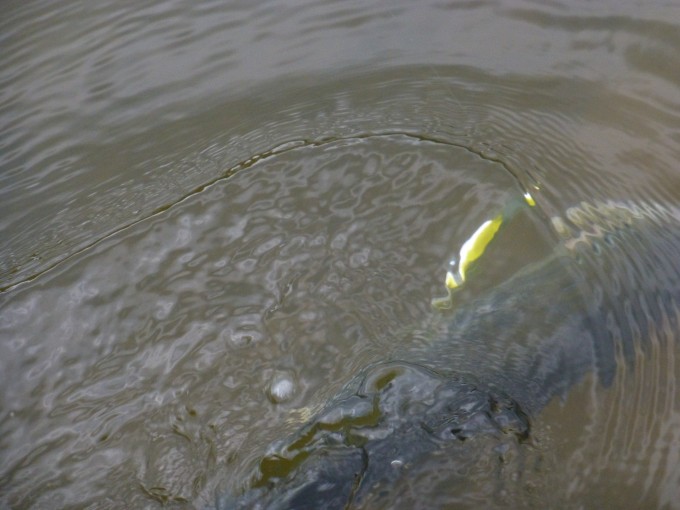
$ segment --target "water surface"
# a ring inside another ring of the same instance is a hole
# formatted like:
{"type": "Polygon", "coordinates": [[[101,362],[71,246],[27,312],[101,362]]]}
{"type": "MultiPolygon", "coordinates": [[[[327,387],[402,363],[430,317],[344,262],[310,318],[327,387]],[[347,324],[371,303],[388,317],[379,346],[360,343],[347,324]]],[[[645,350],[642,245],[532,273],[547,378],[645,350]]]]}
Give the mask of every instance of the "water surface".
{"type": "MultiPolygon", "coordinates": [[[[417,332],[441,315],[429,303],[442,293],[446,263],[481,223],[529,190],[538,204],[519,213],[499,232],[459,299],[470,300],[488,293],[514,273],[568,245],[586,283],[607,297],[676,271],[680,219],[672,211],[680,196],[680,9],[672,2],[402,1],[188,2],[167,0],[148,3],[8,2],[0,20],[0,373],[0,502],[12,508],[112,508],[201,507],[213,505],[215,492],[242,490],[268,443],[293,431],[364,366],[426,341],[417,332]],[[669,236],[653,247],[619,232],[632,216],[669,236]],[[621,259],[598,255],[598,248],[574,249],[574,239],[605,239],[611,234],[621,259]]],[[[653,326],[638,331],[631,365],[623,361],[606,388],[595,376],[576,386],[564,401],[554,400],[535,420],[532,453],[544,459],[520,481],[525,505],[577,508],[677,508],[680,494],[680,416],[675,307],[660,317],[643,308],[653,326]]],[[[488,508],[503,500],[480,484],[466,488],[469,500],[488,508]]],[[[432,501],[460,501],[442,485],[432,501]]],[[[637,324],[634,312],[616,321],[637,324]]]]}

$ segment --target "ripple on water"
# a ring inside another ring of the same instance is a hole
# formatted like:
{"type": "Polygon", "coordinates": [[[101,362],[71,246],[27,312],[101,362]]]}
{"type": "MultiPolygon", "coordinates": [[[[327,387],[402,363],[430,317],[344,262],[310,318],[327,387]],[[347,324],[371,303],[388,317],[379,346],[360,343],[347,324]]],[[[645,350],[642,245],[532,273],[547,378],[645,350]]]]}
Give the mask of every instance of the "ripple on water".
{"type": "Polygon", "coordinates": [[[13,352],[3,370],[15,379],[7,394],[23,428],[10,427],[14,446],[7,456],[15,476],[28,479],[64,448],[73,453],[65,460],[82,479],[77,483],[100,489],[81,492],[88,498],[105,489],[102,481],[113,473],[140,472],[147,490],[157,478],[168,491],[152,498],[191,498],[191,491],[178,481],[177,457],[187,458],[186,472],[206,472],[203,442],[176,447],[177,437],[158,418],[186,405],[204,410],[192,419],[219,446],[210,461],[246,466],[255,460],[259,449],[239,450],[241,443],[260,444],[269,433],[263,424],[282,416],[277,408],[312,399],[318,403],[343,383],[347,373],[398,348],[408,328],[428,313],[432,291],[441,287],[441,277],[434,271],[453,249],[448,241],[468,235],[489,211],[522,193],[517,181],[498,165],[455,147],[396,134],[338,141],[298,148],[258,162],[248,171],[216,183],[165,212],[118,233],[45,275],[5,304],[5,333],[19,332],[31,338],[50,337],[50,342],[33,344],[33,350],[13,352]],[[130,453],[123,465],[112,466],[112,472],[88,469],[110,451],[130,453]],[[62,435],[57,443],[44,442],[43,433],[68,426],[89,436],[62,435]],[[137,452],[141,448],[161,463],[148,472],[137,452]],[[21,467],[26,454],[37,459],[30,467],[21,467]],[[25,313],[30,302],[31,310],[51,310],[52,314],[25,313]]]}
{"type": "MultiPolygon", "coordinates": [[[[679,136],[677,5],[618,1],[615,17],[606,2],[373,2],[294,1],[275,7],[266,1],[192,4],[161,0],[142,6],[132,3],[8,2],[0,19],[0,148],[0,373],[3,379],[0,414],[2,504],[13,507],[211,505],[215,486],[241,487],[267,444],[296,428],[367,362],[392,356],[410,342],[428,343],[429,300],[441,293],[444,265],[483,220],[526,190],[536,191],[537,207],[505,224],[459,299],[479,298],[518,270],[563,247],[576,263],[588,304],[605,317],[600,354],[619,363],[604,376],[606,392],[593,379],[580,385],[563,405],[555,402],[546,411],[543,455],[559,467],[526,489],[532,502],[552,493],[559,505],[678,506],[677,294],[670,294],[677,271],[677,223],[679,136]]],[[[483,477],[468,492],[477,507],[499,503],[483,477]]],[[[444,470],[424,474],[445,507],[450,483],[444,470]]],[[[522,357],[521,344],[507,356],[522,357]]]]}

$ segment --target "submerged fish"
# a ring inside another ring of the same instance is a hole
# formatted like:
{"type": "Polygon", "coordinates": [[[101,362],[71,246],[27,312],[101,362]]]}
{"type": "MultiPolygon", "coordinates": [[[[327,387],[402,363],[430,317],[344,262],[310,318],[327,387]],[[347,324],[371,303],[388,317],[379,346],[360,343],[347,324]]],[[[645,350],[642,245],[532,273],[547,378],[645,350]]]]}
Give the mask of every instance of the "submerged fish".
{"type": "MultiPolygon", "coordinates": [[[[661,341],[674,342],[680,308],[680,262],[675,258],[680,251],[680,210],[655,204],[642,205],[611,202],[575,207],[551,222],[562,240],[552,257],[524,268],[482,298],[457,305],[455,310],[429,327],[430,344],[406,350],[400,358],[365,367],[325,408],[290,437],[270,446],[253,474],[251,487],[242,495],[219,495],[217,508],[318,509],[383,507],[385,495],[413,490],[412,484],[423,483],[425,470],[431,472],[433,463],[447,470],[447,480],[460,480],[450,488],[462,491],[478,463],[500,462],[532,438],[532,423],[550,400],[563,395],[589,372],[595,373],[604,387],[610,385],[619,365],[636,363],[635,352],[645,352],[647,339],[660,324],[668,324],[669,335],[661,341]]],[[[480,228],[467,253],[481,255],[480,247],[492,237],[493,224],[480,228]]]]}

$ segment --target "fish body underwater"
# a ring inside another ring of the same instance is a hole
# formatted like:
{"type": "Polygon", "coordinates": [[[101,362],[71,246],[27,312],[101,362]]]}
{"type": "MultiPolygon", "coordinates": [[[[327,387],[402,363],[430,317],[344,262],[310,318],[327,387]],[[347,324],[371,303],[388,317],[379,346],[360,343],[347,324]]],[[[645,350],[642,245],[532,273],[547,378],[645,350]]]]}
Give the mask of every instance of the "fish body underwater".
{"type": "MultiPolygon", "coordinates": [[[[545,406],[556,397],[563,397],[587,374],[593,374],[604,388],[610,387],[621,365],[633,366],[648,349],[648,338],[663,325],[669,333],[661,341],[674,342],[680,308],[680,265],[671,255],[680,253],[680,211],[670,206],[610,202],[597,204],[582,204],[551,220],[553,228],[560,240],[554,254],[543,261],[532,263],[477,299],[456,304],[448,314],[441,314],[425,328],[428,341],[405,350],[401,356],[365,367],[317,414],[289,438],[271,444],[252,475],[249,488],[239,495],[220,494],[216,503],[219,509],[242,508],[292,509],[319,508],[382,508],[386,494],[402,491],[432,476],[433,465],[440,466],[452,491],[464,491],[477,466],[496,462],[500,466],[519,462],[517,452],[532,441],[532,428],[545,406]]],[[[436,509],[436,501],[406,503],[436,509]]]]}

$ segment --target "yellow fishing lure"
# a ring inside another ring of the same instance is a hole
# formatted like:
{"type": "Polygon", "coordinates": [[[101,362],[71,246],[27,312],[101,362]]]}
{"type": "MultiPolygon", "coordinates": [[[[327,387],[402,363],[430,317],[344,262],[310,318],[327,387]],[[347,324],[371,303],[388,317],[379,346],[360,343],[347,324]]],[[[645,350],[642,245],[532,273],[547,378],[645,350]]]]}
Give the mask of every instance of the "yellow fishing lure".
{"type": "MultiPolygon", "coordinates": [[[[447,271],[445,279],[445,285],[447,289],[447,296],[442,298],[437,298],[432,301],[433,306],[440,309],[450,308],[452,304],[451,297],[451,291],[460,287],[466,280],[466,274],[468,269],[473,262],[481,257],[484,252],[499,230],[505,218],[503,212],[494,218],[483,223],[461,247],[459,256],[457,272],[447,271]]],[[[523,196],[525,203],[531,207],[535,206],[535,201],[529,192],[525,192],[523,196]]],[[[506,216],[511,216],[517,207],[506,209],[506,216]]]]}
{"type": "Polygon", "coordinates": [[[465,282],[467,270],[471,263],[480,257],[499,229],[503,221],[502,215],[499,215],[493,219],[484,222],[461,247],[457,275],[448,270],[445,281],[446,288],[453,289],[458,287],[465,282]]]}

